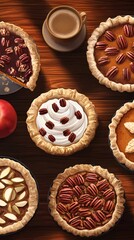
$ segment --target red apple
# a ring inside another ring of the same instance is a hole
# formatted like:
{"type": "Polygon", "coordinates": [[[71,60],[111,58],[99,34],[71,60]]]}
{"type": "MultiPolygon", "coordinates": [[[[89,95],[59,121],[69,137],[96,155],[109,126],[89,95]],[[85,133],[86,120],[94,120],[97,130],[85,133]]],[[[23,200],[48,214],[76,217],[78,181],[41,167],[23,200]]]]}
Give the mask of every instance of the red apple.
{"type": "Polygon", "coordinates": [[[2,138],[6,137],[12,133],[15,129],[17,124],[17,115],[15,110],[11,104],[7,101],[2,99],[0,99],[0,138],[2,138]]]}

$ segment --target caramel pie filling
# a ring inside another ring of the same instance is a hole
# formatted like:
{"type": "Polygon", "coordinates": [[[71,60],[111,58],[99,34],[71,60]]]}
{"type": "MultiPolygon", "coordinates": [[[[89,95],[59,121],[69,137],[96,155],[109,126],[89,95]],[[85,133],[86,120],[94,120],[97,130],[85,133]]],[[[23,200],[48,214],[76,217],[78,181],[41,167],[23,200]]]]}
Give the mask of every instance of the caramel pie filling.
{"type": "Polygon", "coordinates": [[[126,147],[130,141],[134,138],[134,134],[129,131],[126,128],[124,124],[128,122],[130,122],[134,123],[134,109],[129,110],[126,114],[125,112],[124,116],[121,119],[116,129],[117,140],[117,144],[121,152],[123,152],[125,154],[126,158],[133,162],[134,162],[134,152],[130,153],[126,153],[125,151],[126,147]]]}
{"type": "Polygon", "coordinates": [[[105,225],[112,217],[115,208],[116,202],[116,194],[113,187],[108,180],[103,178],[99,174],[90,172],[80,172],[76,174],[68,177],[61,185],[58,190],[56,199],[57,209],[60,215],[68,224],[77,229],[82,230],[88,229],[89,230],[105,225]]]}
{"type": "Polygon", "coordinates": [[[108,78],[108,79],[117,83],[126,84],[134,84],[134,25],[129,24],[125,23],[127,24],[121,24],[110,28],[103,33],[99,38],[95,46],[94,52],[95,58],[97,65],[97,67],[104,76],[108,78]]]}
{"type": "Polygon", "coordinates": [[[1,28],[0,31],[0,71],[16,79],[22,83],[24,84],[28,82],[30,77],[32,74],[32,67],[30,54],[29,50],[24,41],[21,37],[12,32],[5,28],[1,28]]]}
{"type": "Polygon", "coordinates": [[[5,167],[0,167],[0,227],[5,227],[16,222],[21,220],[25,214],[28,208],[28,204],[29,194],[28,188],[24,178],[23,177],[18,171],[7,166],[3,166],[5,167]]]}

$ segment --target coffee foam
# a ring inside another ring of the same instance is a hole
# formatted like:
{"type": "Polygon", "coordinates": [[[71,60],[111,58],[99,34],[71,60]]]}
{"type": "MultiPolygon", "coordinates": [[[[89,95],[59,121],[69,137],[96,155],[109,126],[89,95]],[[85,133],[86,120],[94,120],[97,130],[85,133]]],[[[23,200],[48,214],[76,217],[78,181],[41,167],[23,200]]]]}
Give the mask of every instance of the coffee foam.
{"type": "Polygon", "coordinates": [[[80,25],[80,20],[76,13],[70,10],[66,9],[59,9],[51,14],[49,18],[49,27],[53,34],[60,38],[68,38],[74,36],[79,31],[80,25]]]}

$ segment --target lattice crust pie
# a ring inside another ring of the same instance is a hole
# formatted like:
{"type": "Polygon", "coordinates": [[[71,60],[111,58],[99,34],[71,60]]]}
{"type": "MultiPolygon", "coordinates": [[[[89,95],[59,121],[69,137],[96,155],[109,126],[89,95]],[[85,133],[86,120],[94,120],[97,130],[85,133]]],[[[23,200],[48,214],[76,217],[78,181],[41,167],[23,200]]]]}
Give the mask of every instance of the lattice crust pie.
{"type": "Polygon", "coordinates": [[[83,237],[96,236],[100,235],[101,233],[106,232],[115,225],[115,224],[120,218],[124,210],[124,191],[120,181],[116,179],[114,175],[110,173],[105,169],[103,169],[99,166],[95,166],[84,164],[76,165],[67,169],[62,173],[60,173],[54,181],[50,191],[49,202],[49,206],[51,214],[56,222],[64,229],[74,234],[75,235],[79,235],[83,237]]]}
{"type": "Polygon", "coordinates": [[[94,137],[96,128],[98,124],[97,117],[94,106],[90,100],[84,95],[79,93],[75,90],[58,88],[60,89],[54,89],[42,94],[33,101],[27,113],[27,124],[28,130],[32,139],[38,147],[51,154],[60,155],[68,155],[82,149],[87,146],[94,137]]]}
{"type": "Polygon", "coordinates": [[[0,235],[9,233],[14,232],[24,227],[29,221],[33,216],[37,207],[38,201],[38,194],[36,185],[35,181],[28,170],[23,166],[19,163],[14,161],[7,158],[0,158],[0,235]]]}
{"type": "Polygon", "coordinates": [[[93,75],[98,79],[100,83],[113,90],[116,90],[121,92],[125,91],[130,92],[134,91],[134,18],[128,15],[124,17],[118,16],[112,19],[108,18],[106,22],[101,22],[98,28],[95,29],[88,41],[87,59],[89,64],[89,67],[93,75]]]}
{"type": "Polygon", "coordinates": [[[0,22],[0,74],[4,76],[4,74],[8,76],[10,80],[22,86],[31,89],[29,90],[34,90],[39,73],[40,69],[40,58],[37,49],[36,45],[27,33],[23,31],[23,29],[13,24],[8,23],[4,22],[0,22]]]}
{"type": "Polygon", "coordinates": [[[110,131],[109,136],[110,142],[110,146],[112,150],[114,155],[120,163],[125,165],[125,166],[131,170],[134,170],[134,101],[132,102],[128,102],[123,105],[118,111],[117,109],[115,116],[113,117],[111,122],[109,126],[110,131]]]}

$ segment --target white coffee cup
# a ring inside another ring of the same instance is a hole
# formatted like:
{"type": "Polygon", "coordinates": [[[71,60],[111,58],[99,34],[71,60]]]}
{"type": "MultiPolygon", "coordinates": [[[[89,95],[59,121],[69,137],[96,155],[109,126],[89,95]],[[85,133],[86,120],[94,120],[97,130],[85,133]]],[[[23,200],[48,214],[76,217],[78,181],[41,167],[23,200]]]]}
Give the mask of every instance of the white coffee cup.
{"type": "Polygon", "coordinates": [[[81,32],[82,28],[85,23],[86,19],[86,13],[84,12],[80,12],[80,14],[77,10],[70,6],[66,5],[62,5],[52,9],[48,14],[46,18],[46,26],[49,33],[49,34],[57,39],[62,40],[67,40],[75,37],[81,32]]]}

